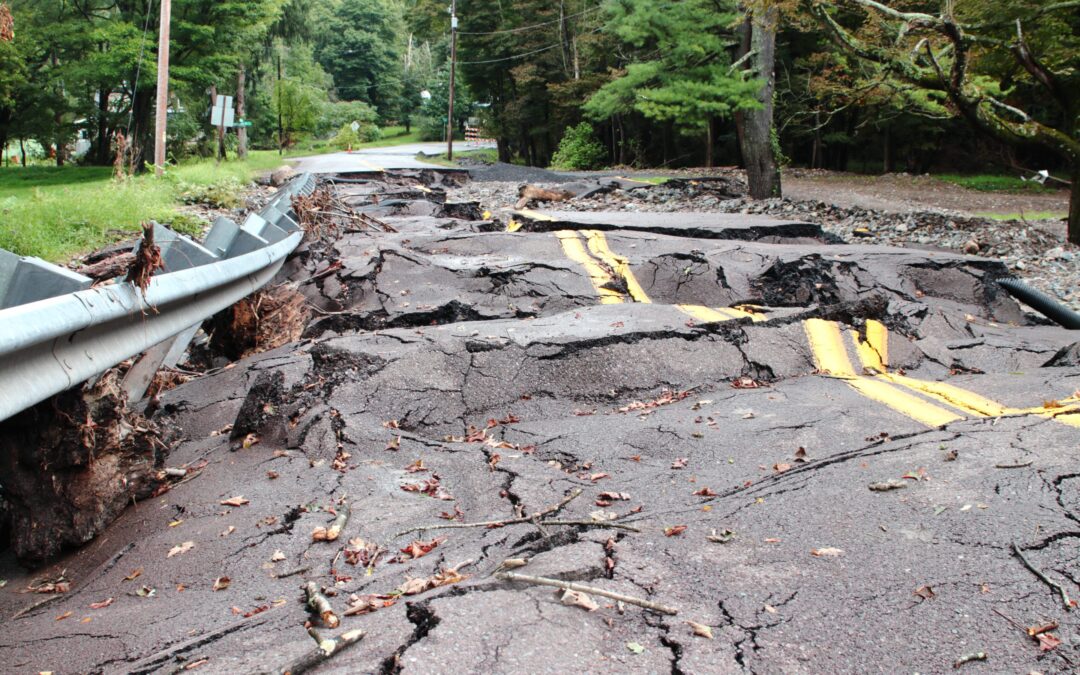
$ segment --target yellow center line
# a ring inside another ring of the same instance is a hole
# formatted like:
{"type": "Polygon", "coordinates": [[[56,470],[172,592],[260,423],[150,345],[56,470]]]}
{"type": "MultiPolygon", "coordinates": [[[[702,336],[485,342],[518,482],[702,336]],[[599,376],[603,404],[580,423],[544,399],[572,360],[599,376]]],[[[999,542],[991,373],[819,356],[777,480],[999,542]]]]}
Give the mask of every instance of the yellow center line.
{"type": "Polygon", "coordinates": [[[614,280],[587,252],[577,232],[570,230],[563,230],[555,233],[559,239],[566,257],[584,267],[594,288],[599,296],[601,304],[619,304],[625,302],[622,294],[605,286],[614,280]]]}
{"type": "Polygon", "coordinates": [[[738,318],[729,313],[729,311],[722,308],[715,309],[699,305],[691,305],[681,304],[677,306],[682,312],[703,323],[712,323],[729,321],[738,318]]]}
{"type": "Polygon", "coordinates": [[[367,161],[360,157],[356,157],[356,160],[368,168],[375,171],[380,172],[385,172],[384,167],[375,164],[367,161]]]}
{"type": "Polygon", "coordinates": [[[976,417],[998,417],[1034,414],[1049,419],[1053,419],[1066,425],[1080,427],[1080,410],[1064,404],[1059,408],[1039,407],[1024,409],[1010,407],[976,393],[948,383],[923,380],[888,372],[888,330],[881,322],[871,320],[866,323],[866,341],[861,340],[857,331],[851,331],[851,337],[864,367],[874,372],[877,379],[902,386],[976,417]]]}
{"type": "Polygon", "coordinates": [[[523,216],[532,220],[548,222],[554,222],[555,219],[542,213],[529,209],[521,209],[514,212],[517,214],[523,216]]]}
{"type": "Polygon", "coordinates": [[[803,324],[819,371],[843,380],[859,393],[927,426],[938,427],[963,419],[959,415],[909,394],[887,383],[862,376],[856,373],[847,354],[839,327],[836,323],[817,319],[810,319],[803,324]]]}
{"type": "Polygon", "coordinates": [[[651,303],[652,301],[641,286],[630,268],[628,259],[614,253],[609,247],[605,236],[602,231],[592,230],[586,230],[585,234],[588,240],[589,249],[593,255],[607,264],[620,276],[625,280],[630,296],[638,303],[651,303]]]}

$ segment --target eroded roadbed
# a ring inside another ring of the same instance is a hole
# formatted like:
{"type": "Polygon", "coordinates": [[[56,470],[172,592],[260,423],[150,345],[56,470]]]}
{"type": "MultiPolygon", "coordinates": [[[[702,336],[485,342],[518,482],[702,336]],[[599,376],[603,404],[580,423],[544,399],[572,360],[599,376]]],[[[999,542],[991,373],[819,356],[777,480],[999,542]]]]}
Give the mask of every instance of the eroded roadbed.
{"type": "Polygon", "coordinates": [[[806,223],[784,234],[807,241],[770,244],[777,231],[761,221],[734,240],[670,226],[620,228],[618,215],[521,229],[521,213],[483,214],[483,205],[456,205],[442,192],[447,177],[417,176],[336,184],[337,195],[373,220],[304,246],[278,280],[303,295],[311,309],[298,340],[221,367],[159,395],[153,420],[178,436],[165,464],[180,469],[168,490],[131,508],[87,546],[32,574],[5,562],[2,568],[0,658],[6,672],[278,672],[316,647],[305,621],[325,638],[363,629],[363,640],[323,661],[320,672],[425,673],[671,672],[690,673],[948,672],[960,661],[963,673],[1068,672],[1080,663],[1078,624],[1080,513],[1080,370],[1074,333],[1034,321],[992,283],[1005,270],[991,261],[939,253],[827,243],[806,223]],[[652,607],[502,577],[505,572],[578,584],[644,601],[652,607]],[[342,622],[334,629],[304,605],[311,581],[342,622]],[[71,590],[50,596],[18,592],[63,572],[71,590]]]}

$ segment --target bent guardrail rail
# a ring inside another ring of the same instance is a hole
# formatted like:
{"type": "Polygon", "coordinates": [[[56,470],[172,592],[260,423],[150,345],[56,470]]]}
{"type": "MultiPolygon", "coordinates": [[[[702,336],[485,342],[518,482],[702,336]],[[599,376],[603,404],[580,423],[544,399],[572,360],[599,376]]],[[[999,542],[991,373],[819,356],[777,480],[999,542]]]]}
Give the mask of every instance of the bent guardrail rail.
{"type": "MultiPolygon", "coordinates": [[[[91,378],[135,355],[146,352],[125,377],[124,385],[131,399],[140,398],[160,366],[176,364],[201,322],[252,293],[271,280],[304,237],[291,212],[291,195],[311,193],[316,183],[314,177],[305,173],[281,190],[260,212],[250,214],[242,227],[220,217],[202,244],[156,225],[156,233],[167,273],[152,277],[145,295],[131,284],[120,283],[64,293],[0,309],[0,421],[91,378]]],[[[0,298],[34,297],[25,283],[55,273],[60,282],[41,286],[53,289],[87,286],[72,271],[6,253],[0,260],[0,272],[6,271],[6,280],[0,276],[0,298]]]]}

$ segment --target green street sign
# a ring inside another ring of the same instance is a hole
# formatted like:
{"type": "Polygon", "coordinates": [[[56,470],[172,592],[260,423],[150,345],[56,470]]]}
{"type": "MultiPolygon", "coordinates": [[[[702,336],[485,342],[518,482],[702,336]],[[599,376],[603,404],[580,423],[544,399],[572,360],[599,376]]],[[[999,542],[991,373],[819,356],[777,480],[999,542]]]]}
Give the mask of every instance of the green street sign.
{"type": "Polygon", "coordinates": [[[249,121],[242,120],[234,123],[234,126],[239,127],[252,127],[253,123],[249,121]]]}

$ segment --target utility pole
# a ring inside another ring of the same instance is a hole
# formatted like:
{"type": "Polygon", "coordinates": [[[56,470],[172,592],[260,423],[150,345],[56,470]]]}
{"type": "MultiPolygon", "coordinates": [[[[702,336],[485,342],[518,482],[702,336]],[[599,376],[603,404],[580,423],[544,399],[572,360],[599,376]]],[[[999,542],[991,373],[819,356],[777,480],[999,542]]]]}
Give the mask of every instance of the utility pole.
{"type": "Polygon", "coordinates": [[[169,58],[169,48],[171,16],[171,0],[161,0],[158,63],[154,163],[157,177],[163,175],[166,156],[167,110],[168,104],[169,58]]]}
{"type": "MultiPolygon", "coordinates": [[[[244,121],[246,113],[246,94],[245,90],[246,86],[246,76],[245,67],[242,63],[239,68],[237,94],[236,98],[237,104],[237,115],[240,121],[244,121]]],[[[238,129],[238,157],[242,160],[247,158],[247,128],[241,125],[238,129]]]]}
{"type": "Polygon", "coordinates": [[[456,14],[456,0],[453,0],[450,8],[452,37],[451,52],[451,69],[449,87],[449,107],[447,129],[447,137],[448,147],[447,158],[449,162],[453,160],[454,111],[455,86],[457,55],[456,56],[458,21],[456,14]]]}

